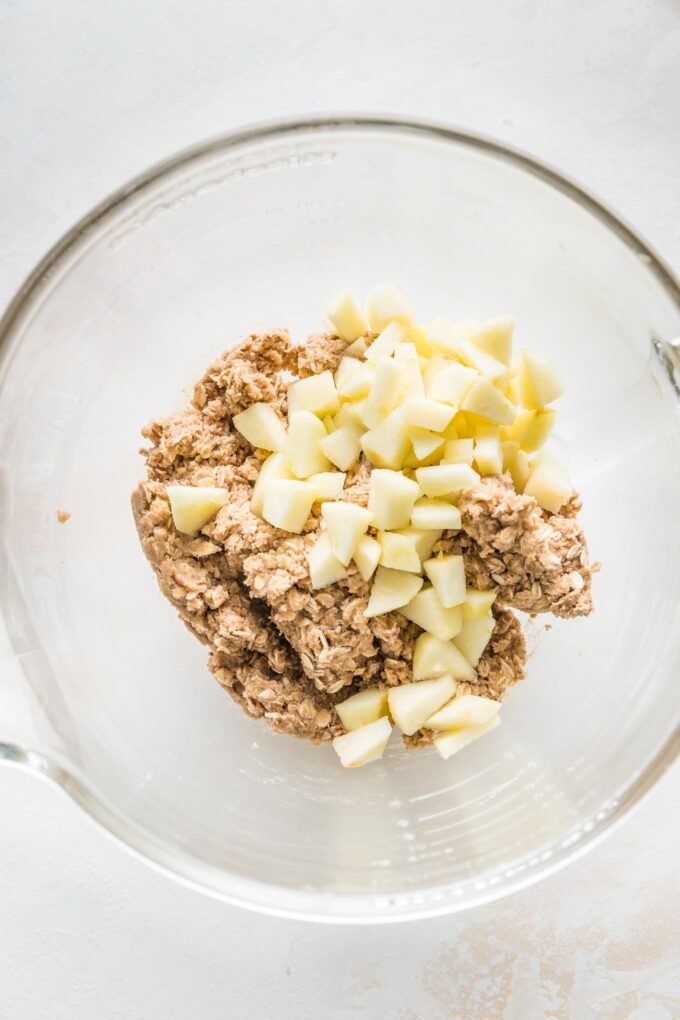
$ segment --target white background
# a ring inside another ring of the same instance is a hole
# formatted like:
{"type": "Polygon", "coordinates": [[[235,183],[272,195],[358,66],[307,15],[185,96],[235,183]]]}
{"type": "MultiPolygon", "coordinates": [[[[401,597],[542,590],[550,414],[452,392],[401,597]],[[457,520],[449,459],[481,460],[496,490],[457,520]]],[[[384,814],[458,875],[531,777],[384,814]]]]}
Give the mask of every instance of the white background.
{"type": "MultiPolygon", "coordinates": [[[[88,208],[131,176],[183,146],[249,122],[297,113],[360,110],[420,115],[496,135],[548,161],[586,185],[634,224],[680,273],[680,6],[672,0],[531,0],[492,4],[481,0],[202,0],[0,0],[0,304],[4,304],[39,257],[88,208]]],[[[680,774],[676,769],[605,843],[563,873],[508,900],[456,917],[387,928],[325,928],[249,915],[179,887],[123,852],[57,791],[16,770],[0,769],[0,1017],[4,1020],[132,1020],[386,1017],[390,1020],[536,1020],[597,1017],[606,1020],[669,1020],[680,1015],[678,837],[680,774]]]]}

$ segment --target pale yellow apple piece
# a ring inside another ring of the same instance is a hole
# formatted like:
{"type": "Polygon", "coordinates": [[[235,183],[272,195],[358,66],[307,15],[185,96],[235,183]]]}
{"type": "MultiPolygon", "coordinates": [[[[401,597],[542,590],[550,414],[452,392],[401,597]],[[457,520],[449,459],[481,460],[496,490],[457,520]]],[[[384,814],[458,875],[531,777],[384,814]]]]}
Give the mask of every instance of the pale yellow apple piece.
{"type": "Polygon", "coordinates": [[[312,475],[307,480],[310,484],[314,485],[316,492],[315,502],[322,501],[341,500],[343,495],[346,474],[342,472],[329,471],[331,472],[323,472],[312,475]]]}
{"type": "Polygon", "coordinates": [[[420,529],[410,526],[402,529],[398,529],[394,534],[404,535],[413,541],[417,553],[422,563],[426,559],[431,555],[433,547],[441,537],[443,529],[420,529]]]}
{"type": "Polygon", "coordinates": [[[445,441],[443,436],[423,428],[413,427],[411,431],[411,441],[413,449],[417,462],[421,463],[430,457],[439,459],[444,450],[445,441]]]}
{"type": "Polygon", "coordinates": [[[336,425],[334,417],[329,415],[321,419],[327,434],[329,435],[335,431],[336,431],[338,426],[336,425]]]}
{"type": "Polygon", "coordinates": [[[264,519],[277,528],[296,534],[301,533],[310,515],[312,505],[316,497],[316,490],[313,484],[303,481],[282,479],[269,482],[264,492],[262,515],[264,519]]]}
{"type": "Polygon", "coordinates": [[[279,452],[285,449],[286,441],[286,431],[282,422],[271,405],[261,402],[252,405],[242,412],[233,417],[234,426],[253,446],[273,452],[279,452]]]}
{"type": "Polygon", "coordinates": [[[367,617],[372,617],[390,612],[407,604],[417,593],[423,585],[423,578],[410,573],[378,566],[367,607],[363,614],[367,617]]]}
{"type": "Polygon", "coordinates": [[[333,739],[332,745],[339,757],[343,767],[348,768],[363,766],[382,757],[391,733],[391,726],[388,718],[384,716],[374,721],[333,739]]]}
{"type": "Polygon", "coordinates": [[[400,404],[406,391],[407,367],[404,363],[396,362],[393,358],[379,357],[376,362],[363,420],[372,428],[379,424],[389,412],[393,410],[400,404]]]}
{"type": "Polygon", "coordinates": [[[354,431],[346,427],[340,427],[319,442],[319,449],[334,465],[342,471],[347,471],[357,463],[361,454],[361,444],[359,438],[354,431]]]}
{"type": "Polygon", "coordinates": [[[443,606],[434,588],[430,586],[424,586],[414,599],[400,610],[403,615],[426,631],[442,641],[448,641],[455,637],[462,629],[462,615],[459,607],[449,608],[443,606]]]}
{"type": "Polygon", "coordinates": [[[412,326],[407,329],[406,341],[414,344],[420,357],[427,360],[433,356],[434,352],[433,348],[427,337],[426,331],[421,326],[412,326]]]}
{"type": "Polygon", "coordinates": [[[436,432],[440,432],[447,427],[452,420],[456,410],[449,405],[431,400],[425,397],[408,396],[401,406],[401,413],[404,421],[411,425],[436,432]]]}
{"type": "Polygon", "coordinates": [[[491,637],[495,626],[495,620],[490,610],[486,616],[476,619],[464,619],[462,629],[454,640],[455,645],[472,667],[476,668],[491,637]]]}
{"type": "Polygon", "coordinates": [[[402,342],[396,345],[393,356],[395,360],[405,365],[407,370],[407,392],[416,396],[424,396],[424,388],[420,356],[414,343],[408,342],[402,342]]]}
{"type": "Polygon", "coordinates": [[[386,690],[370,687],[351,696],[346,700],[335,705],[336,710],[342,724],[347,731],[354,731],[379,719],[388,715],[388,699],[386,690]]]}
{"type": "Polygon", "coordinates": [[[378,531],[377,540],[380,546],[380,565],[396,570],[400,570],[421,574],[421,561],[415,547],[415,541],[409,536],[388,531],[378,531]]]}
{"type": "Polygon", "coordinates": [[[466,600],[466,586],[464,562],[462,555],[450,554],[428,559],[423,563],[423,569],[432,583],[443,606],[447,608],[460,606],[466,600]]]}
{"type": "Polygon", "coordinates": [[[293,476],[289,464],[287,454],[283,453],[274,453],[265,460],[260,469],[253,490],[251,501],[251,510],[260,516],[262,515],[264,496],[268,486],[272,481],[285,479],[292,480],[293,476]]]}
{"type": "Polygon", "coordinates": [[[443,500],[432,499],[424,497],[415,502],[411,516],[411,523],[414,528],[425,531],[436,530],[459,530],[461,526],[461,514],[457,507],[443,500]]]}
{"type": "Polygon", "coordinates": [[[455,323],[443,318],[435,318],[426,326],[426,336],[435,351],[444,352],[450,357],[458,357],[458,350],[461,344],[469,340],[478,326],[478,321],[473,319],[463,320],[455,323]]]}
{"type": "Polygon", "coordinates": [[[214,487],[171,485],[166,487],[166,493],[169,500],[173,522],[176,530],[184,534],[193,535],[199,532],[201,528],[211,520],[228,500],[228,490],[214,487]]]}
{"type": "Polygon", "coordinates": [[[312,588],[319,589],[334,583],[348,575],[346,568],[334,555],[328,534],[323,532],[308,552],[308,562],[312,588]]]}
{"type": "Polygon", "coordinates": [[[472,620],[486,618],[498,594],[494,591],[484,591],[467,587],[465,601],[462,606],[462,614],[464,620],[472,620]]]}
{"type": "Polygon", "coordinates": [[[568,473],[561,463],[549,452],[543,451],[532,462],[528,479],[524,487],[524,495],[533,496],[541,508],[557,514],[572,494],[573,487],[568,473]]]}
{"type": "Polygon", "coordinates": [[[484,418],[499,424],[508,425],[514,420],[516,409],[490,380],[483,376],[479,376],[472,385],[468,391],[461,406],[463,411],[471,412],[484,418]]]}
{"type": "Polygon", "coordinates": [[[474,445],[474,461],[481,476],[500,475],[503,470],[503,453],[499,436],[496,429],[495,434],[478,436],[474,445]]]}
{"type": "Polygon", "coordinates": [[[456,680],[471,682],[475,680],[476,674],[474,669],[452,641],[441,641],[433,635],[426,633],[417,638],[414,646],[413,667],[414,680],[427,679],[445,674],[449,674],[456,680]]]}
{"type": "Polygon", "coordinates": [[[426,728],[437,730],[456,730],[465,727],[483,724],[498,714],[501,707],[501,702],[488,698],[470,694],[456,696],[423,723],[426,728]]]}
{"type": "Polygon", "coordinates": [[[346,355],[357,359],[363,357],[370,341],[368,337],[364,336],[360,336],[345,349],[346,355]]]}
{"type": "Polygon", "coordinates": [[[432,498],[454,494],[477,483],[479,479],[479,474],[466,464],[443,464],[434,466],[420,468],[416,469],[416,478],[419,485],[425,495],[432,498]]]}
{"type": "Polygon", "coordinates": [[[497,727],[500,723],[500,718],[496,714],[488,722],[475,726],[470,726],[463,729],[441,733],[433,738],[433,745],[442,759],[447,759],[474,741],[497,727]]]}
{"type": "Polygon", "coordinates": [[[480,322],[470,339],[473,345],[506,366],[511,365],[513,334],[515,322],[512,316],[504,316],[480,322]]]}
{"type": "Polygon", "coordinates": [[[520,353],[517,364],[517,369],[514,375],[514,383],[522,406],[529,409],[539,409],[544,407],[561,396],[564,390],[554,367],[551,363],[525,350],[520,353]]]}
{"type": "Polygon", "coordinates": [[[505,468],[509,471],[515,488],[518,493],[522,493],[529,475],[531,464],[527,453],[523,450],[519,449],[519,445],[515,442],[506,441],[502,444],[504,463],[505,468]]]}
{"type": "Polygon", "coordinates": [[[422,494],[418,484],[399,471],[377,468],[371,472],[369,483],[368,509],[373,514],[374,526],[381,530],[393,530],[408,526],[411,521],[411,516],[415,501],[422,494]]]}
{"type": "Polygon", "coordinates": [[[377,540],[368,535],[364,535],[360,540],[355,550],[353,558],[356,565],[363,580],[368,581],[374,574],[378,566],[381,552],[381,548],[377,540]]]}
{"type": "Polygon", "coordinates": [[[349,290],[344,290],[335,297],[329,304],[326,314],[338,335],[350,344],[365,332],[367,326],[357,301],[349,290]]]}
{"type": "Polygon", "coordinates": [[[378,468],[397,470],[403,467],[411,448],[410,427],[401,419],[398,408],[385,417],[377,426],[369,429],[361,438],[362,449],[372,465],[378,468]]]}
{"type": "Polygon", "coordinates": [[[431,361],[425,373],[425,389],[428,398],[439,402],[448,404],[456,408],[460,406],[467,392],[478,375],[475,369],[438,357],[431,361]]]}
{"type": "Polygon", "coordinates": [[[361,538],[366,532],[372,521],[372,515],[370,511],[353,503],[339,501],[321,503],[321,515],[326,525],[327,532],[334,555],[343,565],[347,566],[352,558],[361,538]]]}
{"type": "Polygon", "coordinates": [[[406,331],[404,326],[397,322],[389,322],[382,330],[379,334],[367,347],[364,356],[368,362],[375,363],[381,357],[389,357],[394,353],[396,346],[403,342],[406,331]]]}
{"type": "Polygon", "coordinates": [[[323,423],[316,415],[309,411],[303,410],[293,411],[289,416],[289,424],[287,448],[289,462],[292,473],[298,478],[305,479],[314,474],[325,472],[331,467],[331,462],[321,450],[321,442],[329,438],[323,423]]]}
{"type": "Polygon", "coordinates": [[[446,442],[442,459],[442,463],[458,463],[472,465],[474,450],[474,441],[471,437],[464,439],[451,439],[446,442]]]}
{"type": "Polygon", "coordinates": [[[365,400],[357,400],[356,402],[344,403],[336,414],[332,419],[336,428],[344,427],[348,428],[360,437],[365,430],[362,414],[365,407],[365,400]]]}
{"type": "Polygon", "coordinates": [[[415,313],[410,303],[402,292],[390,281],[371,288],[367,296],[366,303],[366,313],[371,329],[378,332],[384,329],[390,322],[396,322],[408,327],[415,323],[415,313]]]}
{"type": "Polygon", "coordinates": [[[466,340],[461,343],[458,349],[458,357],[467,365],[475,369],[498,387],[504,387],[508,380],[508,367],[476,346],[471,342],[466,340]]]}
{"type": "Polygon", "coordinates": [[[334,378],[336,389],[340,395],[344,395],[342,389],[343,385],[349,382],[357,372],[368,367],[365,363],[353,357],[342,356],[335,371],[334,378]]]}
{"type": "Polygon", "coordinates": [[[373,380],[373,367],[354,358],[343,358],[335,374],[336,387],[339,394],[344,399],[356,402],[368,396],[373,380]],[[345,362],[349,363],[356,368],[343,368],[345,362]]]}
{"type": "Polygon", "coordinates": [[[388,701],[390,713],[395,723],[405,735],[411,735],[421,728],[426,719],[446,703],[455,694],[456,684],[451,675],[444,675],[437,678],[390,688],[388,692],[388,701]]]}
{"type": "Polygon", "coordinates": [[[541,449],[551,433],[557,414],[555,410],[542,408],[533,412],[533,417],[527,424],[520,442],[522,449],[528,453],[534,453],[541,449]]]}
{"type": "Polygon", "coordinates": [[[459,438],[461,439],[474,438],[475,434],[475,429],[472,422],[473,416],[468,416],[460,410],[456,415],[452,424],[449,428],[455,430],[455,435],[446,436],[452,439],[459,438]]]}
{"type": "Polygon", "coordinates": [[[322,417],[333,414],[339,409],[340,403],[332,373],[328,371],[290,383],[288,390],[288,401],[289,417],[292,412],[305,410],[322,417]]]}

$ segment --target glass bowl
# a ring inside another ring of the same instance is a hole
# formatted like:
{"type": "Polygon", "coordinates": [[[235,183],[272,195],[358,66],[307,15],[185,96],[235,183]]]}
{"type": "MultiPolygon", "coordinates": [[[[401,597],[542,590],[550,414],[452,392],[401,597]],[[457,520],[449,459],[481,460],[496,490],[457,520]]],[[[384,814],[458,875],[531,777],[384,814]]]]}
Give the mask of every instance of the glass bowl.
{"type": "Polygon", "coordinates": [[[635,234],[582,190],[530,159],[493,142],[432,125],[350,117],[267,126],[230,135],[182,154],[127,185],[78,224],[32,273],[3,318],[0,371],[1,597],[7,651],[0,665],[0,757],[53,779],[123,843],[175,876],[223,899],[271,913],[326,921],[383,922],[455,911],[507,893],[557,869],[592,844],[647,790],[676,754],[680,687],[680,435],[675,338],[680,335],[680,289],[668,270],[635,234]],[[342,771],[333,751],[273,734],[242,714],[208,674],[205,649],[182,627],[161,595],[138,543],[128,500],[143,471],[140,430],[147,421],[185,404],[193,381],[220,351],[249,331],[286,325],[298,339],[320,327],[325,300],[347,285],[358,292],[391,278],[408,293],[423,316],[482,317],[514,312],[521,341],[559,364],[566,385],[557,434],[585,504],[582,518],[594,558],[604,563],[595,583],[596,614],[582,621],[529,621],[530,674],[503,706],[503,727],[446,763],[430,751],[408,754],[395,739],[383,760],[365,769],[342,771]]]}

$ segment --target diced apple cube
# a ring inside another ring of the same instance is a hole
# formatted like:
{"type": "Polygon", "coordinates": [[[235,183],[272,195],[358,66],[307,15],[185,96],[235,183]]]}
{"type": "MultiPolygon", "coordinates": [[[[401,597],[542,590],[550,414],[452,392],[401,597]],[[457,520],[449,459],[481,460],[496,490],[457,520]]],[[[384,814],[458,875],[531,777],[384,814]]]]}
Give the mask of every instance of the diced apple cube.
{"type": "Polygon", "coordinates": [[[345,473],[332,471],[330,472],[323,472],[312,475],[307,480],[310,484],[314,485],[316,492],[315,502],[322,501],[338,500],[342,499],[346,475],[345,473]]]}
{"type": "Polygon", "coordinates": [[[356,730],[377,720],[388,715],[388,699],[386,690],[370,687],[351,696],[341,703],[336,704],[335,708],[344,728],[348,731],[356,730]]]}
{"type": "Polygon", "coordinates": [[[508,425],[514,420],[516,409],[490,381],[487,377],[479,376],[468,390],[461,406],[463,411],[471,412],[496,423],[508,425]]]}
{"type": "Polygon", "coordinates": [[[452,424],[448,430],[455,429],[456,435],[447,436],[447,438],[456,439],[454,438],[466,439],[475,437],[475,430],[473,422],[474,415],[467,415],[460,410],[456,415],[452,424]]]}
{"type": "Polygon", "coordinates": [[[289,417],[292,412],[305,410],[322,417],[333,414],[339,409],[340,403],[333,377],[330,371],[325,371],[319,374],[293,382],[288,388],[288,399],[289,417]]]}
{"type": "Polygon", "coordinates": [[[427,397],[432,400],[448,404],[456,408],[460,406],[467,392],[477,376],[476,370],[456,362],[448,361],[441,357],[432,360],[425,373],[425,386],[427,397]]]}
{"type": "Polygon", "coordinates": [[[395,360],[405,365],[407,370],[407,392],[416,396],[424,396],[424,386],[423,382],[420,357],[414,343],[408,342],[401,342],[396,345],[393,356],[395,360]]]}
{"type": "Polygon", "coordinates": [[[321,442],[329,437],[321,420],[310,411],[299,410],[289,414],[289,426],[287,448],[289,462],[292,473],[298,478],[304,479],[314,474],[325,472],[330,468],[331,462],[321,450],[321,442]]]}
{"type": "Polygon", "coordinates": [[[367,608],[363,614],[367,617],[372,617],[384,614],[400,608],[410,602],[423,585],[423,579],[416,575],[379,566],[377,569],[367,608]]]}
{"type": "Polygon", "coordinates": [[[289,464],[287,454],[283,453],[273,453],[262,464],[255,483],[251,499],[251,510],[260,516],[262,515],[264,496],[268,486],[272,481],[285,479],[292,480],[293,476],[289,464]]]}
{"type": "Polygon", "coordinates": [[[497,593],[494,591],[483,591],[467,587],[465,601],[462,606],[463,620],[469,620],[480,619],[488,616],[488,614],[496,598],[497,593]]]}
{"type": "Polygon", "coordinates": [[[567,471],[554,456],[545,450],[532,461],[528,479],[524,487],[525,495],[533,496],[541,508],[557,514],[572,494],[573,487],[567,471]]]}
{"type": "Polygon", "coordinates": [[[491,637],[495,626],[495,619],[490,611],[486,616],[476,619],[464,619],[461,632],[454,640],[455,645],[472,667],[476,668],[491,637]]]}
{"type": "Polygon", "coordinates": [[[456,688],[456,683],[450,675],[444,675],[434,679],[427,680],[417,683],[405,684],[388,689],[389,710],[395,722],[405,735],[412,735],[421,727],[426,720],[452,697],[456,688]]]}
{"type": "Polygon", "coordinates": [[[189,535],[194,535],[215,516],[221,507],[227,502],[229,494],[227,490],[214,487],[171,485],[166,487],[166,493],[169,500],[173,522],[177,531],[189,535]]]}
{"type": "Polygon", "coordinates": [[[415,541],[408,536],[387,531],[379,531],[377,538],[381,550],[380,557],[380,565],[396,570],[400,570],[421,574],[421,562],[415,547],[415,541]]]}
{"type": "Polygon", "coordinates": [[[332,745],[339,757],[343,767],[350,768],[362,766],[382,757],[391,733],[391,726],[388,718],[384,716],[375,721],[333,739],[332,745]]]}
{"type": "Polygon", "coordinates": [[[269,482],[264,492],[262,515],[264,519],[277,528],[296,534],[301,533],[310,515],[311,508],[316,496],[316,490],[313,484],[302,481],[281,479],[269,482]]]}
{"type": "Polygon", "coordinates": [[[456,439],[448,440],[445,445],[442,463],[458,463],[472,465],[474,450],[474,442],[472,438],[456,439]]]}
{"type": "Polygon", "coordinates": [[[364,581],[368,581],[373,575],[378,565],[381,552],[381,548],[377,540],[368,535],[364,535],[360,540],[354,553],[353,559],[364,581]]]}
{"type": "Polygon", "coordinates": [[[424,397],[408,396],[401,407],[401,415],[408,424],[436,432],[442,431],[451,422],[456,410],[447,404],[437,402],[424,397]]]}
{"type": "Polygon", "coordinates": [[[334,375],[334,380],[337,392],[342,395],[342,388],[343,384],[348,382],[353,376],[363,368],[367,368],[364,362],[352,357],[342,356],[339,362],[334,375]]]}
{"type": "Polygon", "coordinates": [[[397,409],[388,415],[376,426],[365,432],[361,439],[362,448],[366,456],[376,468],[397,470],[402,467],[410,451],[411,446],[409,426],[402,420],[397,409]]]}
{"type": "Polygon", "coordinates": [[[469,341],[463,341],[458,348],[458,357],[468,366],[474,368],[480,373],[497,386],[504,387],[508,380],[508,367],[482,350],[469,341]]]}
{"type": "Polygon", "coordinates": [[[427,679],[445,674],[449,674],[456,680],[468,682],[474,681],[476,674],[474,669],[452,641],[441,641],[433,635],[426,633],[417,638],[414,646],[413,673],[415,680],[427,679]]]}
{"type": "Polygon", "coordinates": [[[527,424],[520,442],[522,449],[528,453],[536,452],[544,445],[552,430],[556,417],[556,412],[552,409],[541,409],[534,412],[531,420],[527,424]]]}
{"type": "Polygon", "coordinates": [[[512,353],[512,346],[514,326],[514,318],[510,316],[504,316],[480,322],[471,337],[472,344],[506,366],[510,365],[512,353]]]}
{"type": "Polygon", "coordinates": [[[465,727],[483,724],[498,714],[501,706],[500,702],[489,698],[469,694],[456,696],[423,723],[426,728],[437,730],[455,730],[465,727]]]}
{"type": "Polygon", "coordinates": [[[405,535],[413,541],[417,553],[421,562],[425,560],[431,555],[433,547],[441,537],[442,530],[434,529],[420,529],[411,526],[397,530],[395,534],[405,535]]]}
{"type": "Polygon", "coordinates": [[[479,474],[466,464],[442,464],[440,465],[420,468],[416,469],[416,480],[426,496],[431,497],[445,496],[456,493],[475,484],[479,481],[479,474]]]}
{"type": "Polygon", "coordinates": [[[407,331],[406,337],[406,341],[414,344],[418,353],[421,358],[428,359],[432,357],[434,353],[433,348],[427,337],[426,331],[422,328],[418,326],[410,326],[407,331]]]}
{"type": "Polygon", "coordinates": [[[339,336],[349,343],[354,341],[365,332],[367,327],[360,308],[350,290],[345,290],[336,296],[330,303],[327,309],[326,314],[339,336]]]}
{"type": "Polygon", "coordinates": [[[464,561],[462,555],[450,554],[428,559],[424,562],[423,567],[435,590],[443,606],[447,608],[459,606],[466,601],[466,587],[464,561]]]}
{"type": "Polygon", "coordinates": [[[346,355],[358,359],[363,357],[370,341],[368,337],[364,336],[360,336],[348,346],[345,350],[346,355]]]}
{"type": "Polygon", "coordinates": [[[372,515],[370,511],[353,503],[345,502],[329,502],[321,504],[321,514],[326,526],[333,554],[344,566],[348,565],[353,556],[361,538],[366,532],[372,521],[372,515]]]}
{"type": "Polygon", "coordinates": [[[439,459],[439,455],[443,452],[445,442],[444,438],[436,433],[423,428],[413,427],[411,431],[411,442],[417,462],[421,463],[430,457],[439,459]]]}
{"type": "Polygon", "coordinates": [[[371,288],[367,296],[366,303],[366,313],[371,328],[375,331],[382,331],[390,322],[397,322],[409,327],[415,322],[415,315],[412,307],[403,293],[391,281],[371,288]]]}
{"type": "Polygon", "coordinates": [[[360,437],[365,430],[362,415],[365,408],[365,400],[348,403],[343,404],[332,420],[337,428],[343,427],[348,428],[360,437]]]}
{"type": "Polygon", "coordinates": [[[426,585],[409,603],[400,610],[403,615],[426,631],[442,641],[449,641],[461,631],[462,625],[462,615],[459,607],[449,608],[443,606],[434,588],[426,585]]]}
{"type": "Polygon", "coordinates": [[[382,419],[400,403],[406,390],[407,374],[407,368],[405,364],[386,357],[379,357],[376,363],[367,403],[364,419],[371,428],[375,427],[382,419]]]}
{"type": "Polygon", "coordinates": [[[374,525],[378,530],[393,530],[409,525],[414,504],[421,493],[418,484],[398,471],[376,468],[370,474],[368,508],[373,515],[374,525]]]}
{"type": "Polygon", "coordinates": [[[461,514],[457,507],[443,500],[421,498],[414,505],[411,517],[411,523],[414,528],[425,530],[459,530],[461,526],[461,514]]]}
{"type": "Polygon", "coordinates": [[[443,318],[435,318],[427,325],[426,330],[427,339],[435,350],[444,352],[450,356],[458,357],[458,350],[462,342],[469,341],[478,325],[478,321],[473,319],[463,320],[455,323],[443,318]]]}
{"type": "Polygon", "coordinates": [[[530,472],[530,463],[529,458],[525,451],[521,450],[516,442],[506,441],[501,444],[503,452],[504,466],[510,473],[515,488],[518,493],[522,493],[530,472]]]}
{"type": "Polygon", "coordinates": [[[284,426],[272,406],[261,402],[252,405],[242,412],[234,416],[233,421],[235,427],[253,446],[270,451],[277,452],[284,450],[286,443],[286,431],[284,426]]]}
{"type": "Polygon", "coordinates": [[[342,358],[336,372],[335,379],[337,391],[343,398],[353,401],[359,401],[368,395],[373,381],[373,370],[371,366],[354,358],[342,358]],[[344,367],[346,364],[357,367],[344,367]]]}
{"type": "Polygon", "coordinates": [[[433,740],[434,747],[443,759],[447,759],[477,739],[500,725],[500,718],[496,714],[487,723],[439,734],[433,740]]]}
{"type": "Polygon", "coordinates": [[[503,469],[503,452],[498,431],[494,430],[495,434],[486,434],[478,435],[474,445],[474,458],[477,469],[481,476],[500,475],[503,469]]]}
{"type": "Polygon", "coordinates": [[[389,322],[382,330],[376,338],[367,347],[364,356],[367,361],[375,364],[380,357],[389,357],[394,353],[396,346],[403,342],[406,332],[404,325],[397,322],[389,322]]]}
{"type": "Polygon", "coordinates": [[[355,465],[361,454],[361,443],[355,432],[346,427],[340,427],[330,435],[327,436],[319,442],[319,449],[332,463],[342,471],[347,471],[355,465]]]}
{"type": "Polygon", "coordinates": [[[537,357],[524,350],[519,356],[514,382],[522,406],[529,409],[536,409],[543,408],[563,394],[563,387],[553,365],[547,361],[537,357]]]}
{"type": "Polygon", "coordinates": [[[320,589],[336,582],[347,575],[346,567],[334,555],[328,534],[324,531],[310,549],[308,556],[308,562],[311,581],[313,589],[320,589]]]}

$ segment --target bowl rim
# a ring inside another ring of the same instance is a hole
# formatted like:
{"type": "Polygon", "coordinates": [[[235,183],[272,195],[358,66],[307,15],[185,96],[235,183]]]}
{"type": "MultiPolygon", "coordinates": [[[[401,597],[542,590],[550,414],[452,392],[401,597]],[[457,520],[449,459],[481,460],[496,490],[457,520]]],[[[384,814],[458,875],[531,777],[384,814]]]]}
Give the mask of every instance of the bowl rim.
{"type": "MultiPolygon", "coordinates": [[[[568,865],[605,839],[680,755],[680,730],[676,729],[658,753],[615,799],[578,829],[565,835],[556,848],[527,861],[519,857],[516,866],[487,882],[479,878],[460,883],[433,886],[423,890],[376,897],[372,893],[344,894],[298,890],[245,878],[206,864],[157,840],[105,800],[83,774],[64,757],[15,743],[0,743],[0,763],[25,769],[52,782],[84,810],[109,835],[148,865],[189,887],[222,901],[273,916],[328,923],[381,923],[421,919],[453,913],[479,906],[527,887],[568,865]]],[[[577,202],[629,247],[656,278],[680,312],[680,282],[652,246],[620,216],[583,187],[548,164],[519,149],[484,134],[473,133],[432,120],[383,114],[339,113],[260,122],[219,135],[186,148],[151,166],[97,204],[55,243],[22,282],[0,318],[0,379],[10,336],[59,262],[114,210],[175,171],[197,159],[276,137],[327,131],[408,132],[481,151],[521,169],[577,202]]]]}

